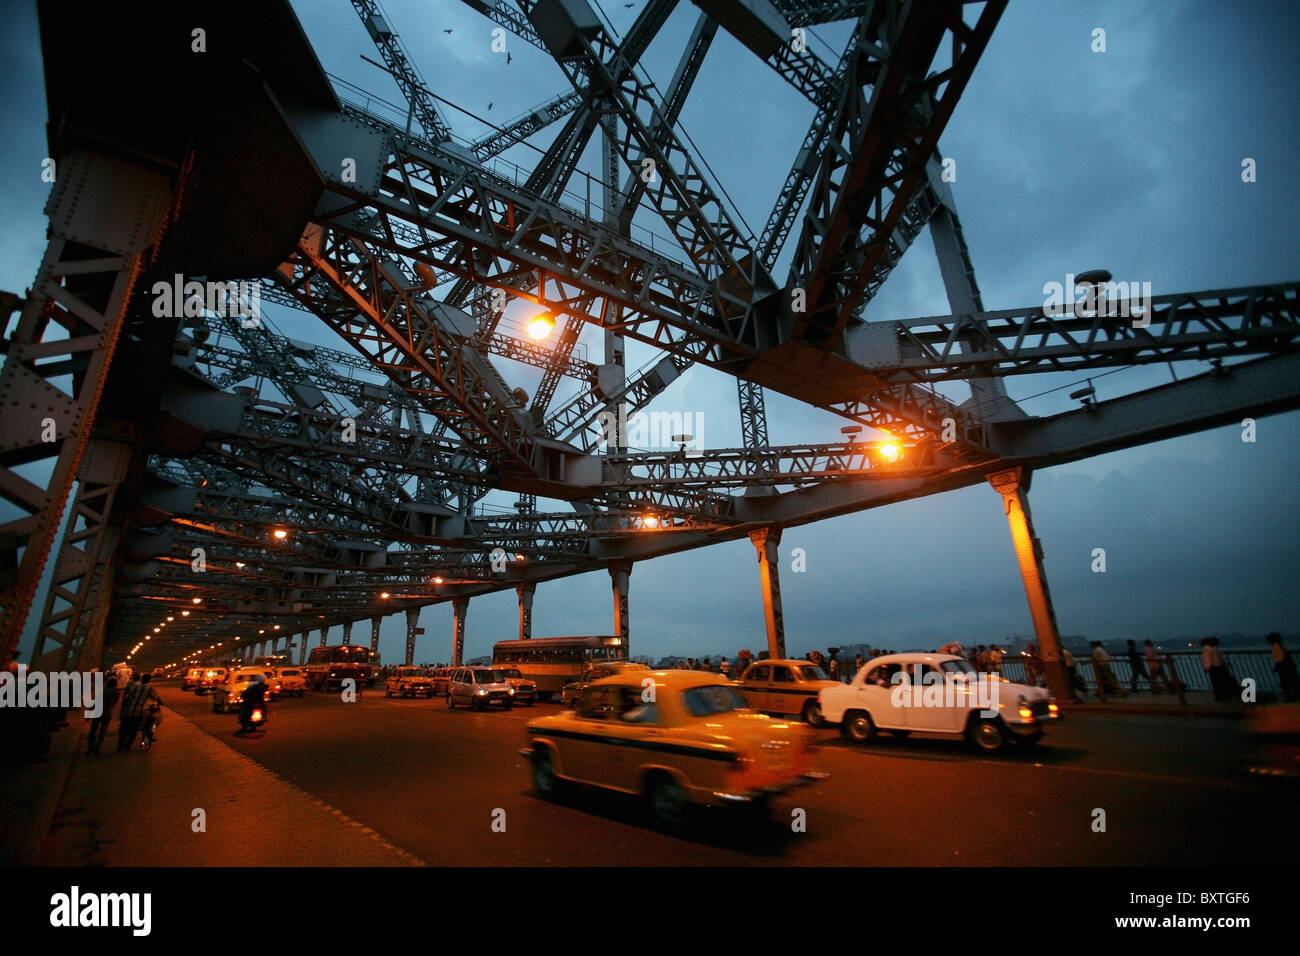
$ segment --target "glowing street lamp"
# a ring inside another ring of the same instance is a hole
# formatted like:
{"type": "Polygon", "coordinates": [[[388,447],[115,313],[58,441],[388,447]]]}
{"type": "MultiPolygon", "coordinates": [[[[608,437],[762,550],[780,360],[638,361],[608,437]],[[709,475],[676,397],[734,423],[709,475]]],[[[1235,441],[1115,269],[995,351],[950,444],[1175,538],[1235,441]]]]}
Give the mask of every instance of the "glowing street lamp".
{"type": "Polygon", "coordinates": [[[553,318],[547,312],[542,312],[532,319],[527,326],[527,330],[530,336],[536,340],[541,340],[546,338],[554,328],[555,323],[553,318]]]}
{"type": "Polygon", "coordinates": [[[274,538],[281,541],[285,540],[288,535],[288,530],[281,528],[275,528],[272,533],[274,538]]]}

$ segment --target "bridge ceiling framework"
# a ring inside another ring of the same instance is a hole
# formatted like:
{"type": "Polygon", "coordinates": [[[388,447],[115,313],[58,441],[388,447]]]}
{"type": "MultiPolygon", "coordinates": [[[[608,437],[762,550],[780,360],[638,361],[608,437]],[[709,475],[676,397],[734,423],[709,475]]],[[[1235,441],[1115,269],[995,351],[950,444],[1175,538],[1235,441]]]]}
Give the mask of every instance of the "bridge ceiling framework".
{"type": "MultiPolygon", "coordinates": [[[[273,103],[281,174],[311,198],[248,227],[284,240],[253,272],[233,254],[198,256],[192,237],[213,225],[186,203],[214,183],[212,146],[197,141],[163,164],[146,157],[126,121],[100,154],[60,139],[72,172],[98,191],[116,177],[133,188],[112,210],[52,205],[52,244],[29,296],[0,298],[7,354],[0,382],[6,420],[0,492],[22,515],[0,527],[0,611],[6,660],[13,657],[33,602],[40,617],[34,661],[80,667],[127,655],[152,667],[349,626],[452,601],[462,643],[469,597],[514,588],[524,634],[536,583],[603,569],[612,575],[617,628],[628,634],[628,581],[633,562],[746,537],[758,547],[770,642],[783,647],[775,551],[784,528],[992,480],[1028,523],[1028,477],[1034,469],[1300,405],[1300,283],[1155,295],[1140,321],[1075,307],[984,310],[942,162],[940,137],[996,28],[1006,0],[757,0],[743,5],[696,0],[696,23],[670,80],[653,82],[640,60],[681,3],[647,0],[624,37],[586,0],[462,0],[467,7],[553,59],[563,83],[532,112],[473,141],[461,141],[377,2],[351,2],[410,107],[404,127],[350,101],[319,72],[271,69],[266,38],[237,51],[262,77],[240,95],[273,103]],[[680,126],[680,114],[721,29],[805,100],[811,119],[757,237],[680,126]],[[609,412],[644,410],[696,364],[736,377],[742,447],[639,451],[609,437],[609,412]],[[1027,416],[998,384],[1013,376],[1176,362],[1210,362],[1207,370],[1050,417],[1027,416]],[[864,309],[927,225],[935,231],[953,315],[864,321],[864,309]],[[202,305],[158,321],[155,282],[176,275],[211,286],[243,279],[261,304],[305,311],[334,333],[333,347],[282,336],[265,315],[202,305]],[[844,419],[844,442],[770,446],[764,391],[773,391],[844,419]],[[575,205],[570,188],[593,138],[600,141],[602,210],[575,205]],[[835,63],[792,41],[801,29],[846,20],[849,40],[835,63]],[[555,319],[550,340],[529,340],[505,314],[520,302],[544,309],[555,319]],[[537,138],[534,167],[508,174],[492,158],[537,138]],[[653,360],[634,370],[622,367],[623,337],[653,348],[653,360]],[[958,403],[938,390],[954,382],[998,400],[958,403]],[[578,344],[588,325],[608,339],[602,362],[578,344]],[[14,469],[44,458],[52,474],[43,488],[14,469]],[[105,227],[128,198],[134,228],[125,236],[105,227]],[[541,377],[531,397],[504,358],[541,377]],[[41,572],[52,559],[55,584],[35,603],[41,572]],[[39,440],[42,417],[56,421],[56,441],[39,440]],[[59,542],[55,531],[71,500],[74,520],[59,542]],[[72,371],[72,389],[52,394],[59,371],[72,371]]],[[[287,61],[315,62],[287,4],[270,4],[287,61]]],[[[230,18],[261,16],[240,0],[230,18]]]]}

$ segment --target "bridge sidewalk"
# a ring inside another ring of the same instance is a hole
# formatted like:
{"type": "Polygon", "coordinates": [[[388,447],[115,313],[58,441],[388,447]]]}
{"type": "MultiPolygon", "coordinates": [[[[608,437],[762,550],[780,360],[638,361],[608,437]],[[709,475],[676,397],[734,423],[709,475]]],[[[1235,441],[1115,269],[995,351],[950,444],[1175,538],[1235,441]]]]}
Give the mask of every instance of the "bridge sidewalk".
{"type": "Polygon", "coordinates": [[[1062,704],[1064,714],[1093,714],[1240,718],[1245,716],[1249,706],[1238,700],[1223,702],[1214,701],[1211,691],[1193,691],[1185,693],[1186,705],[1181,705],[1176,694],[1164,693],[1155,696],[1146,689],[1135,692],[1130,692],[1123,696],[1108,694],[1105,702],[1100,701],[1094,694],[1090,694],[1082,704],[1066,700],[1062,704]]]}
{"type": "Polygon", "coordinates": [[[56,734],[48,763],[17,768],[17,773],[30,775],[28,844],[13,862],[61,866],[286,866],[317,865],[324,856],[339,864],[365,866],[419,865],[422,861],[384,841],[378,834],[296,787],[166,708],[156,745],[146,753],[138,745],[128,754],[115,754],[116,720],[111,727],[101,756],[85,754],[88,725],[79,715],[69,715],[70,726],[56,734]],[[195,810],[205,811],[206,831],[194,832],[195,810]],[[42,788],[45,805],[33,799],[42,788]]]}

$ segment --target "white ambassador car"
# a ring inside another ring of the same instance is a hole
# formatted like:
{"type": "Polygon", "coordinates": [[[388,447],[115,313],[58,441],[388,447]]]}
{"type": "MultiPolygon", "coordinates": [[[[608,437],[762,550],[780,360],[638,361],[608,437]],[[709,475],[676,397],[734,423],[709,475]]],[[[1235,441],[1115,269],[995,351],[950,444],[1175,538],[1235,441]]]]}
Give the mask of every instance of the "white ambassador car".
{"type": "Polygon", "coordinates": [[[964,737],[979,750],[990,754],[1003,750],[1009,740],[1027,747],[1040,741],[1047,723],[1060,718],[1058,707],[1045,689],[1009,682],[994,674],[977,672],[964,658],[949,654],[891,654],[871,660],[860,669],[851,684],[826,687],[818,695],[824,721],[839,724],[843,735],[860,742],[870,742],[882,729],[899,738],[914,732],[964,737]]]}

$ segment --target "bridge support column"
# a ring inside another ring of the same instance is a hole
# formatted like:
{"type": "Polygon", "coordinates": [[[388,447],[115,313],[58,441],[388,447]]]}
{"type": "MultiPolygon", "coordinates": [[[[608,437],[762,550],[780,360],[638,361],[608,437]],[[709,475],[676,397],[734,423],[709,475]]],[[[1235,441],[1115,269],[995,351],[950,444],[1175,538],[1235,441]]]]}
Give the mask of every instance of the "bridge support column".
{"type": "Polygon", "coordinates": [[[405,665],[411,667],[414,663],[414,656],[420,608],[416,607],[405,608],[406,626],[405,665]]]}
{"type": "Polygon", "coordinates": [[[452,666],[460,666],[463,662],[466,617],[469,603],[469,597],[456,597],[452,599],[453,611],[453,638],[454,642],[452,666]]]}
{"type": "Polygon", "coordinates": [[[352,644],[352,631],[355,621],[350,620],[343,623],[343,638],[342,643],[347,644],[352,644]]]}
{"type": "Polygon", "coordinates": [[[310,631],[305,629],[300,636],[299,643],[299,666],[305,665],[307,661],[309,640],[310,640],[310,631]]]}
{"type": "Polygon", "coordinates": [[[516,586],[519,613],[518,630],[518,639],[523,640],[532,638],[532,612],[535,589],[535,584],[525,583],[516,586]]]}
{"type": "Polygon", "coordinates": [[[987,477],[991,485],[1002,497],[1028,601],[1036,638],[1050,692],[1059,700],[1067,699],[1070,695],[1060,651],[1059,634],[1044,569],[1041,543],[1034,533],[1027,495],[1032,473],[1017,467],[993,473],[987,477]]]}
{"type": "Polygon", "coordinates": [[[782,659],[786,657],[782,606],[779,577],[779,545],[781,538],[781,528],[769,527],[750,532],[749,536],[756,549],[760,573],[769,658],[782,659]]]}
{"type": "Polygon", "coordinates": [[[629,603],[630,575],[633,566],[631,561],[611,563],[608,568],[611,579],[614,613],[614,633],[620,638],[623,654],[630,659],[630,636],[629,603]]]}
{"type": "Polygon", "coordinates": [[[323,626],[319,628],[319,635],[318,646],[325,646],[327,642],[328,626],[323,626]]]}
{"type": "Polygon", "coordinates": [[[371,632],[370,649],[373,655],[378,651],[380,632],[382,621],[382,617],[371,617],[371,632]]]}

